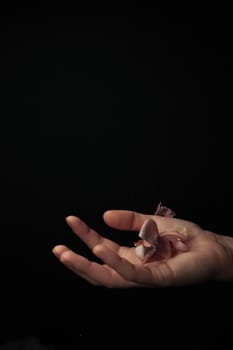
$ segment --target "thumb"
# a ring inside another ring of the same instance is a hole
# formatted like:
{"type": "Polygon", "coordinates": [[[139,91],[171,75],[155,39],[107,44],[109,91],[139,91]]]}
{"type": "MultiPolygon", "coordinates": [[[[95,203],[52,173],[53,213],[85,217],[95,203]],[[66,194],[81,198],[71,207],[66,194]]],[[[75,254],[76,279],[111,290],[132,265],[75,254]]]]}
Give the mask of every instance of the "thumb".
{"type": "Polygon", "coordinates": [[[139,231],[144,221],[149,218],[154,218],[154,215],[149,215],[127,210],[109,210],[105,212],[104,211],[103,218],[105,223],[109,226],[116,229],[122,230],[135,231],[139,231]]]}

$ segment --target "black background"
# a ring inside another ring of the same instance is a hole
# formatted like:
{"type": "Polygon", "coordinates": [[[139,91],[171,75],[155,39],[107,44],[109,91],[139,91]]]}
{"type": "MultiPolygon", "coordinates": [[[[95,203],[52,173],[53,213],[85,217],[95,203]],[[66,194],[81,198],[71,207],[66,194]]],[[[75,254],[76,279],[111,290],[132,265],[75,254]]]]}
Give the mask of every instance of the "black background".
{"type": "Polygon", "coordinates": [[[186,218],[218,233],[232,235],[231,199],[232,195],[232,126],[232,20],[228,8],[188,6],[164,7],[105,8],[85,9],[69,5],[52,7],[36,5],[20,5],[1,11],[1,89],[2,121],[6,121],[6,129],[3,133],[3,147],[1,181],[2,185],[1,276],[1,341],[34,335],[43,342],[67,346],[71,344],[105,344],[106,333],[121,344],[124,338],[134,341],[148,329],[157,343],[167,342],[179,346],[183,344],[218,344],[229,339],[232,325],[227,316],[232,310],[232,287],[228,285],[206,285],[164,290],[109,290],[91,286],[63,267],[52,255],[51,250],[56,243],[64,243],[81,253],[90,254],[72,233],[65,223],[65,216],[72,214],[79,216],[99,232],[123,243],[130,243],[133,237],[128,233],[119,233],[107,227],[102,220],[102,213],[108,209],[130,209],[151,214],[159,201],[174,209],[179,217],[186,218]]]}

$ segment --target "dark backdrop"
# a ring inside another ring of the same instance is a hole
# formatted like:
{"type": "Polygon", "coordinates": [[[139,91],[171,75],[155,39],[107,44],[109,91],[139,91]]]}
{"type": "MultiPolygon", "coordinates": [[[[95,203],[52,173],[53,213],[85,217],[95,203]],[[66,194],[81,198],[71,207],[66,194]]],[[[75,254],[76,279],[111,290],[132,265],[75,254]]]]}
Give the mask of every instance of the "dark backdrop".
{"type": "Polygon", "coordinates": [[[232,291],[229,285],[202,286],[167,290],[108,290],[90,286],[62,266],[50,252],[56,243],[65,243],[77,251],[89,254],[65,224],[65,216],[72,214],[80,216],[98,231],[122,243],[132,241],[130,235],[116,232],[106,227],[101,218],[105,209],[117,208],[152,213],[159,201],[174,209],[179,217],[190,219],[217,233],[232,234],[231,202],[232,190],[231,152],[232,142],[231,124],[232,108],[232,21],[227,8],[207,8],[195,6],[170,8],[136,7],[132,10],[101,8],[87,11],[66,5],[55,8],[19,5],[1,13],[1,79],[2,121],[6,121],[7,127],[3,134],[3,149],[1,179],[2,186],[1,279],[1,341],[33,336],[54,344],[86,344],[94,338],[98,344],[103,344],[105,331],[122,342],[123,336],[136,340],[139,330],[143,335],[147,328],[156,335],[156,342],[171,341],[179,346],[186,342],[218,342],[227,337],[233,325],[227,320],[227,311],[232,310],[232,291]],[[151,313],[152,321],[147,320],[151,313]]]}

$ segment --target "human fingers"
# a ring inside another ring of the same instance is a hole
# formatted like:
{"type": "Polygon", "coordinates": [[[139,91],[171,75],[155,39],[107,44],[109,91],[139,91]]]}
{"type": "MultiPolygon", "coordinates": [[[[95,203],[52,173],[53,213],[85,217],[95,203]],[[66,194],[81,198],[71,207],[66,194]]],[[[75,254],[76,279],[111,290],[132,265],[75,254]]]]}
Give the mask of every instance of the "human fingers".
{"type": "MultiPolygon", "coordinates": [[[[98,285],[98,282],[93,279],[88,277],[87,275],[83,273],[78,271],[77,268],[74,267],[73,258],[73,253],[69,248],[64,245],[58,245],[54,247],[52,251],[54,255],[58,258],[60,262],[76,274],[90,283],[94,285],[98,285]]],[[[83,257],[83,259],[87,259],[83,257]]]]}
{"type": "Polygon", "coordinates": [[[66,219],[67,224],[69,225],[72,230],[93,252],[93,248],[98,244],[103,244],[114,250],[118,250],[120,246],[116,243],[106,238],[105,238],[99,234],[91,228],[83,221],[79,218],[75,216],[68,216],[66,219]]]}
{"type": "Polygon", "coordinates": [[[102,260],[105,264],[109,266],[113,269],[126,280],[135,284],[142,287],[146,287],[165,286],[169,284],[171,279],[171,271],[166,264],[161,262],[151,268],[149,264],[148,265],[138,264],[134,264],[130,262],[126,259],[120,256],[113,251],[107,247],[102,245],[97,245],[94,249],[94,254],[102,260]]]}
{"type": "Polygon", "coordinates": [[[84,257],[75,253],[64,245],[54,247],[53,252],[65,266],[71,270],[76,274],[90,283],[94,285],[104,286],[109,288],[130,287],[136,286],[133,283],[126,281],[118,274],[108,266],[99,264],[95,262],[91,261],[84,257]]]}

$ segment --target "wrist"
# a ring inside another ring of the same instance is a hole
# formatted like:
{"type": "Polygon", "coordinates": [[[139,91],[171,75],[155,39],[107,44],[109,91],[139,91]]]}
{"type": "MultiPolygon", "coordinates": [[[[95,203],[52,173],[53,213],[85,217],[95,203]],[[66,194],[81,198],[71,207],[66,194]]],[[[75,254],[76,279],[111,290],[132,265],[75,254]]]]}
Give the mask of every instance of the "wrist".
{"type": "Polygon", "coordinates": [[[220,273],[217,279],[220,281],[232,281],[233,283],[233,237],[229,236],[225,236],[217,235],[217,239],[219,243],[223,249],[224,254],[223,264],[220,270],[220,273]]]}

